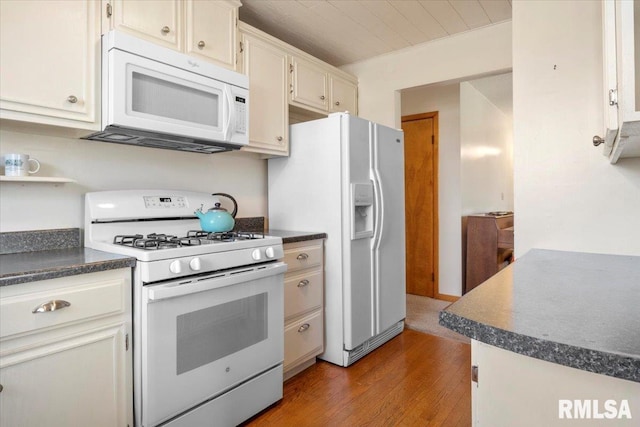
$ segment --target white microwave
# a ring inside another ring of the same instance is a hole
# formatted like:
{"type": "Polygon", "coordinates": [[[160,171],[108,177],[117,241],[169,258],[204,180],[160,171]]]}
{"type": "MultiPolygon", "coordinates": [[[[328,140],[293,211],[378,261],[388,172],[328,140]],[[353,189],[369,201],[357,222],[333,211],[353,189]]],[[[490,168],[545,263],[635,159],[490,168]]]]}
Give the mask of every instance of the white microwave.
{"type": "Polygon", "coordinates": [[[248,143],[249,109],[248,77],[186,55],[116,31],[112,31],[102,36],[102,131],[88,135],[84,139],[194,152],[209,153],[238,149],[248,143]]]}

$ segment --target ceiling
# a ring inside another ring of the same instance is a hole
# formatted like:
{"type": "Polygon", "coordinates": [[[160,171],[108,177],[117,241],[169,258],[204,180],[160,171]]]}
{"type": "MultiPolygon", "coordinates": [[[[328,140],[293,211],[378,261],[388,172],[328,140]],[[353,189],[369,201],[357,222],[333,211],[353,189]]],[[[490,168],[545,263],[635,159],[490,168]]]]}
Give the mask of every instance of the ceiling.
{"type": "Polygon", "coordinates": [[[239,13],[241,20],[334,66],[339,66],[363,60],[390,52],[444,37],[511,19],[512,0],[243,0],[239,13]]]}

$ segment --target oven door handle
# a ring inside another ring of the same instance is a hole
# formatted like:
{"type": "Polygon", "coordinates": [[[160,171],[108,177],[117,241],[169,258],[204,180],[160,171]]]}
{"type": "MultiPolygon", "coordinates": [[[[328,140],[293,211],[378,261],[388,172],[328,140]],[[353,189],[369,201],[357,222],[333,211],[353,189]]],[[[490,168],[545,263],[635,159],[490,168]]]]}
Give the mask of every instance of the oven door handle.
{"type": "Polygon", "coordinates": [[[156,301],[183,296],[247,282],[279,274],[284,274],[287,269],[287,264],[283,262],[279,262],[263,266],[256,266],[245,269],[240,269],[227,272],[223,275],[194,279],[188,282],[173,282],[159,285],[147,286],[147,298],[151,301],[156,301]]]}

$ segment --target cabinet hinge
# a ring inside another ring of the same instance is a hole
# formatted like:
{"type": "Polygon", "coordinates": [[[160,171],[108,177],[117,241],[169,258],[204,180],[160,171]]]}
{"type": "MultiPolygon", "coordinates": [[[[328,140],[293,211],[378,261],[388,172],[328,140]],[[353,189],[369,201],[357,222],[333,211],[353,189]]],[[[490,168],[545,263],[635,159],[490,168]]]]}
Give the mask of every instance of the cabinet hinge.
{"type": "Polygon", "coordinates": [[[609,90],[609,105],[611,106],[618,105],[617,89],[613,89],[609,90]]]}
{"type": "Polygon", "coordinates": [[[478,383],[478,366],[476,365],[472,365],[471,370],[471,378],[472,382],[478,383]]]}
{"type": "Polygon", "coordinates": [[[125,337],[125,350],[128,351],[129,349],[129,334],[126,334],[125,337]]]}
{"type": "Polygon", "coordinates": [[[243,43],[241,40],[240,45],[240,53],[243,53],[244,47],[243,48],[243,43]]]}
{"type": "Polygon", "coordinates": [[[294,66],[293,64],[289,64],[290,70],[290,72],[293,72],[294,70],[294,66]]]}
{"type": "Polygon", "coordinates": [[[112,7],[110,3],[107,3],[106,6],[106,14],[109,19],[112,15],[112,7]]]}
{"type": "Polygon", "coordinates": [[[431,274],[431,278],[432,282],[435,282],[435,273],[432,272],[431,274]]]}
{"type": "Polygon", "coordinates": [[[435,136],[433,135],[432,134],[431,139],[432,144],[436,143],[435,142],[435,136]]]}

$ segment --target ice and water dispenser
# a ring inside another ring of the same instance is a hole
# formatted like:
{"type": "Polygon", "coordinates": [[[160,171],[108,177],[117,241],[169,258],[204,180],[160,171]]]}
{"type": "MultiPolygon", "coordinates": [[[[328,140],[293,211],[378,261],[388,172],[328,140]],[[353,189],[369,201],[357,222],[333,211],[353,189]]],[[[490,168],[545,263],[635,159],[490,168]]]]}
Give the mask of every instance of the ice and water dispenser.
{"type": "Polygon", "coordinates": [[[374,201],[373,194],[373,183],[351,183],[351,240],[373,237],[373,205],[374,201]]]}

